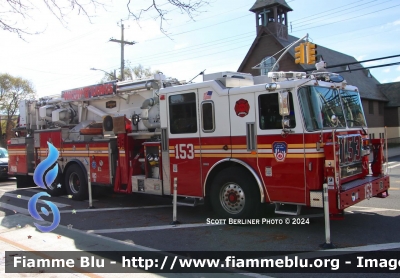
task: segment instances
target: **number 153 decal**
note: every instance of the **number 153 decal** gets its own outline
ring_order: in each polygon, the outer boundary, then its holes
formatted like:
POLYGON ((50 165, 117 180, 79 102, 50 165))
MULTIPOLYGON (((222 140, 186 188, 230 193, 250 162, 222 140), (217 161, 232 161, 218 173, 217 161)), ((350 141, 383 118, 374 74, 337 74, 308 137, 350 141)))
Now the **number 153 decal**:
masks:
POLYGON ((178 144, 176 145, 175 146, 175 158, 178 159, 194 159, 194 148, 193 144, 178 144))

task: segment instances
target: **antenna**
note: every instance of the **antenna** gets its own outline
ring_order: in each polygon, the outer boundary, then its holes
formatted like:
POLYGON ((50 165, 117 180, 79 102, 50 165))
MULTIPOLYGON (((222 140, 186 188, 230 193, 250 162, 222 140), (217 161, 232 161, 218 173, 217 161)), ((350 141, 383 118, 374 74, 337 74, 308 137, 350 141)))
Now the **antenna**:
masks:
POLYGON ((193 78, 189 81, 187 82, 189 83, 200 75, 204 75, 204 73, 206 69, 203 70, 203 71, 198 74, 193 78))

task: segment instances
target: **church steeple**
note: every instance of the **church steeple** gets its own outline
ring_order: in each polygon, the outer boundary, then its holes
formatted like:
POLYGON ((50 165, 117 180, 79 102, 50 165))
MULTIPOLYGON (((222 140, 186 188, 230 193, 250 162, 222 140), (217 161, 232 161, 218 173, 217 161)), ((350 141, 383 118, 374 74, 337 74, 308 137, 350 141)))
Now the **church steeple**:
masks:
POLYGON ((288 39, 288 24, 287 13, 292 10, 290 6, 283 0, 257 0, 250 10, 255 13, 256 17, 257 30, 257 34, 262 30, 261 26, 265 27, 277 37, 281 39, 288 39))

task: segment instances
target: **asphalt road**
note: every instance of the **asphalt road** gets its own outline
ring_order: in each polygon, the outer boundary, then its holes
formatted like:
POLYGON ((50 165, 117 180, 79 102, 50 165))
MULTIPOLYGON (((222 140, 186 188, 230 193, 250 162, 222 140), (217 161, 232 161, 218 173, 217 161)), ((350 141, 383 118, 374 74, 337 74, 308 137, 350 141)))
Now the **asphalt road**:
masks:
MULTIPOLYGON (((208 224, 211 220, 215 221, 219 219, 211 210, 204 206, 191 207, 185 206, 178 206, 178 219, 181 224, 172 225, 172 205, 171 198, 145 195, 122 195, 118 194, 106 195, 94 195, 93 208, 89 209, 87 201, 74 201, 66 196, 52 197, 50 201, 57 205, 61 213, 61 225, 85 232, 157 250, 170 251, 312 251, 321 250, 320 244, 325 243, 324 220, 321 209, 306 209, 298 216, 275 215, 273 205, 264 205, 261 218, 268 223, 257 225, 240 225, 208 224), (289 224, 285 223, 286 218, 290 219, 289 224)), ((375 198, 364 201, 346 210, 346 214, 343 220, 331 221, 331 240, 337 248, 368 246, 375 250, 380 250, 392 245, 400 249, 400 241, 398 232, 400 228, 400 155, 389 160, 391 187, 388 198, 375 198)), ((0 181, 0 213, 4 216, 19 214, 28 215, 27 204, 31 196, 40 191, 37 187, 16 190, 15 179, 0 181)), ((285 274, 268 274, 277 277, 290 277, 285 274)), ((42 217, 52 223, 52 215, 42 217)))

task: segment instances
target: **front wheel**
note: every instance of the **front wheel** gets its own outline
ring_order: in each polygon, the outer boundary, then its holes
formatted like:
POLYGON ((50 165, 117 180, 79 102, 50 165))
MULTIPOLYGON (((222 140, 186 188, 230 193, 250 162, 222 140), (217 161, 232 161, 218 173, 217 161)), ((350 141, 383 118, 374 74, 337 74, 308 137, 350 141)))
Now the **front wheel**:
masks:
POLYGON ((75 164, 69 167, 66 172, 65 177, 65 184, 68 195, 72 195, 72 199, 77 200, 84 200, 88 198, 88 189, 87 178, 82 169, 79 165, 75 164))
POLYGON ((257 214, 260 203, 260 195, 257 184, 249 172, 239 167, 231 167, 223 170, 217 175, 212 184, 211 193, 211 201, 213 209, 223 218, 235 218, 237 219, 242 218, 247 219, 254 218, 257 214))
POLYGON ((65 194, 65 189, 61 184, 61 175, 60 173, 52 184, 47 186, 46 191, 49 195, 54 196, 66 195, 65 194))

